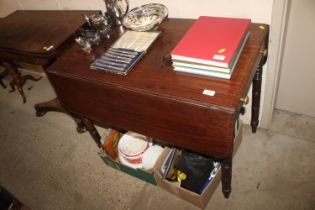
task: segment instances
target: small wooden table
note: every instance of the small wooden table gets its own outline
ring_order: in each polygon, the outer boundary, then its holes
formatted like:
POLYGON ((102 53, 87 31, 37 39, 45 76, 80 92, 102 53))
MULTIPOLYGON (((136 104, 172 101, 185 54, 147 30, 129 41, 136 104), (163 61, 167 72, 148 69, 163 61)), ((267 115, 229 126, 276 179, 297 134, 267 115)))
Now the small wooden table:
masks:
MULTIPOLYGON (((18 68, 17 62, 20 62, 42 66, 44 70, 60 56, 67 49, 74 43, 74 35, 77 31, 86 22, 82 14, 91 14, 97 11, 59 11, 49 10, 45 11, 33 10, 18 10, 4 18, 0 19, 0 61, 5 68, 5 71, 0 73, 0 86, 6 87, 2 80, 5 77, 10 73, 12 80, 10 84, 13 92, 16 86, 23 99, 24 104, 27 101, 23 89, 24 82, 29 79, 36 81, 41 78, 35 78, 30 75, 21 75, 17 68, 18 68)), ((51 101, 40 103, 35 105, 37 116, 42 116, 48 111, 57 111, 69 114, 60 104, 57 97, 51 101)), ((73 117, 77 124, 77 130, 84 133, 85 129, 80 119, 73 117)))
POLYGON ((10 73, 12 80, 10 84, 13 92, 16 86, 23 99, 24 104, 27 101, 23 89, 24 82, 29 79, 36 81, 40 79, 29 75, 22 76, 17 69, 19 67, 17 62, 22 62, 30 64, 39 65, 45 68, 48 66, 72 43, 72 35, 76 32, 79 27, 83 25, 85 21, 81 14, 87 14, 87 11, 47 11, 17 10, 6 17, 0 19, 0 60, 5 69, 5 71, 0 74, 0 82, 1 86, 6 87, 1 80, 10 73))
POLYGON ((269 26, 264 24, 252 24, 250 28, 251 33, 235 69, 232 78, 228 80, 185 73, 175 72, 170 63, 164 62, 167 56, 194 22, 194 20, 174 19, 167 19, 159 27, 162 33, 143 58, 126 76, 118 75, 90 69, 89 67, 93 60, 113 44, 120 33, 114 33, 110 40, 103 41, 100 46, 95 48, 90 55, 83 52, 78 45, 74 45, 59 59, 47 69, 48 76, 57 93, 60 102, 64 108, 72 114, 80 117, 96 142, 101 147, 100 136, 94 127, 94 123, 102 124, 137 132, 154 138, 172 145, 187 149, 218 158, 222 160, 222 191, 227 198, 231 191, 232 156, 236 122, 242 109, 243 103, 242 99, 247 95, 250 86, 253 81, 252 112, 251 126, 254 133, 258 125, 258 119, 262 69, 267 57, 266 51, 268 42, 269 26), (216 92, 213 97, 202 94, 205 88, 216 92))

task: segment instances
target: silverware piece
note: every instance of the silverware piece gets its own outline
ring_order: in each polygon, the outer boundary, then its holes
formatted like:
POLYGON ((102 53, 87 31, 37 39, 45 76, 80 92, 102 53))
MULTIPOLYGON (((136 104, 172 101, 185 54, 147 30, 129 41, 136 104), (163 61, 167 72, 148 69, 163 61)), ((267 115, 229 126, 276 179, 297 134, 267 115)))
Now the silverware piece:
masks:
POLYGON ((110 69, 114 70, 123 71, 126 69, 124 68, 123 68, 115 66, 109 65, 105 65, 97 63, 94 63, 92 66, 92 67, 99 68, 106 70, 112 70, 110 69))
POLYGON ((135 56, 139 53, 135 51, 120 49, 110 48, 106 51, 113 53, 120 53, 130 55, 135 56))
POLYGON ((102 56, 103 59, 104 57, 107 58, 111 59, 124 61, 129 63, 134 59, 118 56, 113 55, 105 54, 103 55, 102 56))
POLYGON ((96 63, 102 64, 103 66, 103 64, 106 65, 111 65, 125 68, 127 65, 128 64, 122 63, 120 63, 108 61, 106 60, 107 61, 100 60, 96 60, 96 63))
POLYGON ((103 60, 116 63, 119 62, 117 63, 122 63, 126 65, 130 63, 131 62, 124 61, 126 60, 112 59, 108 57, 102 57, 101 60, 103 60))
POLYGON ((113 56, 113 57, 117 56, 118 57, 131 58, 131 59, 135 57, 135 55, 131 55, 120 53, 114 52, 110 52, 108 51, 104 54, 106 55, 113 56))

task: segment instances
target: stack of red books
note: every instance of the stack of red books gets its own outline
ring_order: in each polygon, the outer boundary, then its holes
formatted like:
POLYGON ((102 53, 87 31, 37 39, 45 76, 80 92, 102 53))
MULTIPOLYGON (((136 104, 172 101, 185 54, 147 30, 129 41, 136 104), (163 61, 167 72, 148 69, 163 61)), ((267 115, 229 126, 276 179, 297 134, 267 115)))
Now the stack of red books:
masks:
POLYGON ((227 79, 230 79, 243 49, 249 36, 249 28, 251 21, 250 19, 230 18, 200 16, 172 51, 171 53, 174 70, 177 71, 203 75, 227 79))

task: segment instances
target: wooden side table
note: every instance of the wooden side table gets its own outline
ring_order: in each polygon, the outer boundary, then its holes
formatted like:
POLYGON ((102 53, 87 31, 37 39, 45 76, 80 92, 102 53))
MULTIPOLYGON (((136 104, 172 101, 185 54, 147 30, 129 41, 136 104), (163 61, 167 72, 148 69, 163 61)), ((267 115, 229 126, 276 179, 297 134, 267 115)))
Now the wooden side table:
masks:
MULTIPOLYGON (((250 35, 230 80, 178 72, 174 71, 171 63, 163 63, 164 57, 170 53, 195 20, 168 18, 158 27, 162 32, 145 55, 126 76, 95 70, 89 68, 93 60, 82 51, 79 46, 75 45, 70 49, 59 59, 47 69, 47 74, 58 95, 60 102, 66 110, 80 117, 96 143, 100 146, 100 136, 94 127, 94 123, 132 131, 146 135, 165 143, 215 157, 221 161, 222 171, 222 190, 225 197, 229 197, 231 191, 232 159, 234 140, 238 119, 244 102, 243 98, 248 94, 249 87, 253 82, 252 125, 253 132, 255 132, 258 124, 259 105, 262 67, 267 57, 269 26, 264 24, 250 24, 250 35), (215 91, 214 97, 203 94, 203 90, 211 90, 215 91)), ((94 48, 91 57, 98 57, 115 42, 119 34, 117 33, 112 35, 111 39, 94 48)))
POLYGON ((24 104, 27 101, 23 89, 24 82, 29 79, 36 81, 40 80, 30 75, 21 75, 17 68, 19 67, 16 63, 17 61, 32 64, 39 65, 46 67, 54 61, 64 50, 71 42, 71 38, 78 28, 83 25, 85 21, 81 14, 86 14, 87 11, 43 11, 17 10, 6 17, 0 19, 0 59, 2 64, 6 70, 0 76, 1 86, 5 87, 2 80, 7 74, 11 75, 12 79, 10 85, 13 91, 17 88, 23 99, 24 104))
MULTIPOLYGON (((18 10, 4 18, 0 19, 0 60, 5 69, 5 71, 0 74, 0 83, 2 87, 6 87, 1 80, 10 73, 13 80, 10 84, 13 92, 17 88, 23 99, 24 104, 27 101, 23 90, 23 86, 26 80, 30 79, 36 81, 37 81, 41 78, 35 78, 30 75, 26 75, 22 76, 18 70, 16 62, 22 62, 42 66, 44 70, 60 56, 70 46, 74 43, 73 36, 76 32, 78 28, 85 24, 85 20, 82 14, 91 14, 97 11, 57 11, 49 10, 45 11, 33 10, 18 10)), ((54 99, 54 103, 48 103, 46 102, 34 105, 37 111, 37 116, 42 116, 48 111, 57 111, 67 113, 58 101, 58 99, 54 99)), ((76 120, 78 126, 78 130, 83 132, 85 130, 83 125, 80 120, 76 120)))

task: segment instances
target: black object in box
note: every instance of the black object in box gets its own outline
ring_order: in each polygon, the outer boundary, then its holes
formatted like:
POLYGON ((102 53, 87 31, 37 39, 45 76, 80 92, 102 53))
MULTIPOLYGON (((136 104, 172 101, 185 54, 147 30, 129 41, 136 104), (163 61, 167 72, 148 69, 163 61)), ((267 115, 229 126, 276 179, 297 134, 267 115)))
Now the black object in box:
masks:
MULTIPOLYGON (((165 149, 159 159, 155 165, 154 169, 154 173, 157 183, 158 186, 183 199, 202 209, 205 208, 205 207, 219 184, 221 180, 221 166, 218 170, 215 176, 213 177, 208 185, 201 194, 198 194, 187 190, 178 186, 180 185, 176 182, 170 182, 164 179, 163 178, 161 171, 161 167, 167 155, 169 154, 170 150, 169 148, 165 148, 165 149)), ((242 123, 240 123, 237 134, 236 134, 234 142, 234 146, 233 155, 236 153, 242 140, 242 123)))

